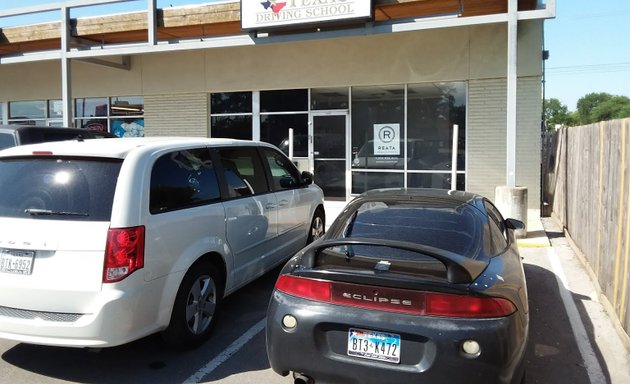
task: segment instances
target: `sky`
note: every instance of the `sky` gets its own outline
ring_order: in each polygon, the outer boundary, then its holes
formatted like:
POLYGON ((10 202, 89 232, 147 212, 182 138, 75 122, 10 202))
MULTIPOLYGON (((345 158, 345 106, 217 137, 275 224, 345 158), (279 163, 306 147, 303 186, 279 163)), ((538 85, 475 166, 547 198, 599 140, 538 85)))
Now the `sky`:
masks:
POLYGON ((556 18, 545 21, 545 49, 549 51, 549 58, 546 62, 545 99, 557 98, 571 111, 575 111, 577 102, 582 97, 591 92, 605 92, 615 95, 630 97, 630 0, 557 0, 556 18))
MULTIPOLYGON (((545 83, 545 99, 557 98, 573 112, 576 108, 577 101, 588 93, 601 92, 630 97, 630 0, 556 0, 556 19, 545 20, 545 50, 549 50, 549 58, 545 63, 546 70, 545 83)), ((71 17, 83 17, 96 14, 100 15, 146 9, 146 0, 137 0, 128 2, 111 4, 94 7, 84 7, 71 10, 71 17)), ((25 24, 59 19, 58 12, 34 15, 25 21, 25 17, 0 19, 0 28, 17 24, 25 24)), ((0 10, 44 4, 64 2, 62 0, 0 0, 0 10)), ((157 0, 157 8, 216 2, 223 0, 157 0)))

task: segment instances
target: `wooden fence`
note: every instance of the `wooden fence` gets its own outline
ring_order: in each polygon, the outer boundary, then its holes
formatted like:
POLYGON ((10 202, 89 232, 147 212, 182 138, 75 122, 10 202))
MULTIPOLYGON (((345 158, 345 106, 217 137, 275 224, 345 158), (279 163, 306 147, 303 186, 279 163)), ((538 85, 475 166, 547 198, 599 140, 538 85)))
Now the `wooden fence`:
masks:
POLYGON ((543 205, 542 214, 554 216, 564 227, 570 238, 583 256, 592 276, 596 279, 603 295, 626 333, 630 334, 630 168, 630 119, 623 119, 576 127, 564 128, 543 136, 542 174, 542 193, 543 205))

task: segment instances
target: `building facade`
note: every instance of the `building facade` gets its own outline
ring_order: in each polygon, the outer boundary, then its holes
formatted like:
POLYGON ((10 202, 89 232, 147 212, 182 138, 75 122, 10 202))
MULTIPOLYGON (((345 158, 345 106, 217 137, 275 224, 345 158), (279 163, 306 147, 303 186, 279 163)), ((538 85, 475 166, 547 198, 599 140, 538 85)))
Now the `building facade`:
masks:
MULTIPOLYGON (((516 184, 528 187, 528 208, 539 209, 544 20, 556 11, 532 1, 518 1, 519 11, 508 12, 508 1, 433 1, 373 1, 367 20, 285 26, 249 31, 239 24, 242 2, 231 1, 176 10, 187 17, 180 29, 194 24, 192 16, 205 14, 205 37, 166 37, 167 11, 154 9, 156 2, 148 0, 148 12, 164 17, 144 17, 145 23, 163 25, 155 33, 158 41, 152 41, 150 27, 136 27, 150 36, 144 44, 133 41, 135 13, 102 17, 97 25, 109 39, 108 44, 94 42, 95 30, 80 36, 81 19, 69 18, 71 45, 65 48, 57 23, 48 28, 54 36, 18 42, 17 30, 34 33, 43 27, 30 25, 2 29, 5 43, 0 44, 0 110, 3 123, 65 125, 110 131, 120 136, 159 135, 227 137, 268 141, 280 147, 304 170, 311 171, 329 199, 345 199, 371 188, 403 186, 463 189, 493 198, 496 187, 505 184, 511 155, 515 160, 516 184), (516 145, 509 147, 509 14, 518 18, 516 53, 516 145), (109 30, 106 23, 115 18, 125 21, 118 32, 109 30), (488 4, 504 5, 495 11, 488 4), (439 8, 446 3, 453 3, 449 9, 439 8), (110 37, 120 36, 120 43, 110 37)), ((332 2, 347 6, 352 0, 332 2)))

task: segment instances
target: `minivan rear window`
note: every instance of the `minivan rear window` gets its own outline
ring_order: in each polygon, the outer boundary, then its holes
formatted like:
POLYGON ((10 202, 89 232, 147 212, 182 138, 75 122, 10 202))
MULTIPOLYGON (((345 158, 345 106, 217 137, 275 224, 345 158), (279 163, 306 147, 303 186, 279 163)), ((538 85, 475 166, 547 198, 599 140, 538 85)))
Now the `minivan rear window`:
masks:
POLYGON ((59 220, 108 221, 111 217, 112 205, 117 179, 122 163, 122 159, 104 159, 53 157, 30 157, 26 158, 9 158, 0 160, 0 217, 25 218, 59 220))
POLYGON ((0 132, 0 149, 2 149, 12 147, 16 145, 14 137, 11 133, 0 132))

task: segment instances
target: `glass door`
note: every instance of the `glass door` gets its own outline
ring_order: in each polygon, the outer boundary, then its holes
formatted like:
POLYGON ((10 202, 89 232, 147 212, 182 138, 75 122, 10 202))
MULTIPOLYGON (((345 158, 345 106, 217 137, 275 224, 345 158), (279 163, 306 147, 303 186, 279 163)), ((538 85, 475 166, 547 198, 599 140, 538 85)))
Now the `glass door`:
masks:
POLYGON ((336 112, 326 113, 311 113, 311 124, 313 141, 312 156, 312 163, 315 183, 321 187, 326 198, 333 198, 346 199, 346 151, 348 114, 345 112, 336 112))

